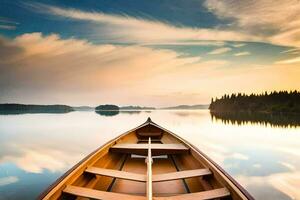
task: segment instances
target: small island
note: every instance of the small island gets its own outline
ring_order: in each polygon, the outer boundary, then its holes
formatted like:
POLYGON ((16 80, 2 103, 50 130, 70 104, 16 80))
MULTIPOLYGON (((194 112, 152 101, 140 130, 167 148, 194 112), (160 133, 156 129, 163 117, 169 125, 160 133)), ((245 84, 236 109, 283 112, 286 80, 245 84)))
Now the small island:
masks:
POLYGON ((300 114, 300 92, 296 91, 282 91, 278 92, 274 91, 275 92, 268 93, 266 92, 262 94, 254 94, 248 95, 239 93, 237 94, 225 95, 220 98, 212 99, 211 103, 209 107, 210 111, 214 113, 227 112, 250 112, 273 113, 281 113, 300 114))
POLYGON ((100 105, 95 108, 95 112, 100 115, 105 116, 114 116, 118 114, 119 114, 119 106, 110 104, 105 104, 107 105, 100 105))
POLYGON ((74 111, 75 110, 71 107, 66 105, 40 105, 26 104, 22 104, 8 103, 6 104, 0 104, 0 114, 17 114, 36 113, 66 113, 74 111))
POLYGON ((119 106, 110 104, 106 104, 104 105, 100 105, 95 108, 96 111, 118 111, 120 109, 119 106))

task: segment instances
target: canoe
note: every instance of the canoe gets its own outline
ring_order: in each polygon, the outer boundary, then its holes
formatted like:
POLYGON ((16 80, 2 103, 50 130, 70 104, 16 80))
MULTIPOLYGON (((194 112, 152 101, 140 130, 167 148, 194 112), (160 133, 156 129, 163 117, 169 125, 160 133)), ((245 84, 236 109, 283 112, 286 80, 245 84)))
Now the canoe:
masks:
POLYGON ((219 166, 211 159, 195 147, 175 134, 153 122, 149 117, 146 122, 110 141, 89 155, 66 173, 53 184, 43 193, 39 197, 39 199, 47 200, 66 199, 95 199, 114 200, 118 199, 127 200, 168 200, 221 199, 244 200, 252 200, 253 198, 249 193, 219 166))

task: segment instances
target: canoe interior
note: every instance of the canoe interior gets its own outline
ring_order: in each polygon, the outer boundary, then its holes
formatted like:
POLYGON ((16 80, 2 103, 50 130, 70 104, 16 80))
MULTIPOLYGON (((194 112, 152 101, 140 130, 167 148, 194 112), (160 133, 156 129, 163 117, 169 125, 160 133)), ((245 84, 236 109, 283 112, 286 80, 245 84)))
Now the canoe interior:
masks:
POLYGON ((163 199, 167 197, 172 197, 180 199, 207 199, 191 196, 194 194, 202 194, 201 192, 224 188, 228 190, 228 194, 217 198, 207 198, 210 199, 252 199, 246 195, 227 177, 212 163, 208 160, 198 151, 172 133, 162 128, 153 122, 148 120, 147 122, 113 140, 97 150, 76 166, 54 184, 51 188, 41 195, 41 199, 90 199, 85 196, 79 196, 65 190, 67 186, 74 186, 82 188, 87 188, 98 191, 103 191, 106 198, 102 199, 120 199, 109 194, 122 194, 133 195, 127 199, 138 199, 138 197, 146 199, 146 181, 143 180, 147 173, 147 165, 145 162, 146 154, 146 150, 141 148, 147 145, 149 136, 154 147, 157 148, 152 156, 153 161, 152 166, 152 190, 153 198, 163 199), (178 144, 178 151, 171 151, 161 148, 165 144, 178 144), (133 149, 125 152, 123 148, 132 144, 139 144, 140 150, 133 149), (110 175, 102 175, 96 174, 101 170, 110 175), (202 175, 194 177, 190 175, 196 172, 202 175), (178 197, 185 194, 190 194, 189 198, 186 196, 178 197), (109 168, 112 171, 104 171, 109 168), (129 172, 131 173, 125 174, 121 172, 129 172), (182 174, 174 173, 176 172, 182 172, 182 174), (118 145, 122 147, 119 150, 118 145), (177 178, 181 176, 186 178, 177 178))

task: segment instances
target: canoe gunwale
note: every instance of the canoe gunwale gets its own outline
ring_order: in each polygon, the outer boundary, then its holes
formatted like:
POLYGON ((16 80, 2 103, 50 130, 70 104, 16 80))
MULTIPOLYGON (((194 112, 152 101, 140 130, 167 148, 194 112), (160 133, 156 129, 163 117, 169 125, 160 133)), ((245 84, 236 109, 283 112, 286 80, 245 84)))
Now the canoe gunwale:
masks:
POLYGON ((80 166, 87 162, 103 149, 107 146, 112 145, 116 142, 121 138, 132 132, 133 132, 147 125, 153 125, 161 129, 167 133, 168 133, 180 141, 185 145, 190 147, 192 152, 192 150, 204 158, 210 166, 217 168, 216 169, 220 176, 221 175, 223 174, 229 181, 225 180, 228 184, 232 183, 248 200, 255 200, 249 192, 245 189, 230 175, 221 167, 214 161, 204 153, 198 149, 198 148, 191 144, 187 141, 176 134, 166 129, 155 123, 148 118, 148 120, 142 124, 138 126, 137 127, 127 131, 116 137, 110 140, 89 154, 80 161, 75 165, 68 170, 62 175, 53 183, 42 192, 37 198, 37 200, 42 200, 64 180, 67 180, 67 177, 72 175, 76 173, 80 166))

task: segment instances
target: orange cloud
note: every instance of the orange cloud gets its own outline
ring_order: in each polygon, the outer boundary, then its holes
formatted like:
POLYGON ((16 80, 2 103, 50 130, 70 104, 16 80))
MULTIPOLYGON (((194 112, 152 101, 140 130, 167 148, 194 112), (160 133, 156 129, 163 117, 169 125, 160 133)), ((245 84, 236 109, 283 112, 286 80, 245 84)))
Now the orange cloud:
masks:
POLYGON ((45 36, 39 33, 30 33, 19 36, 12 40, 4 39, 0 40, 2 52, 0 62, 0 87, 4 94, 0 98, 1 102, 46 103, 97 104, 101 103, 134 104, 161 105, 178 104, 209 103, 211 97, 223 95, 224 93, 239 92, 260 92, 264 90, 285 89, 300 89, 298 78, 300 73, 298 68, 291 64, 287 65, 280 64, 263 66, 255 66, 251 65, 237 66, 229 61, 221 60, 204 60, 200 57, 186 57, 174 51, 158 49, 134 45, 130 46, 106 45, 92 44, 84 40, 74 39, 62 39, 56 34, 45 36))

